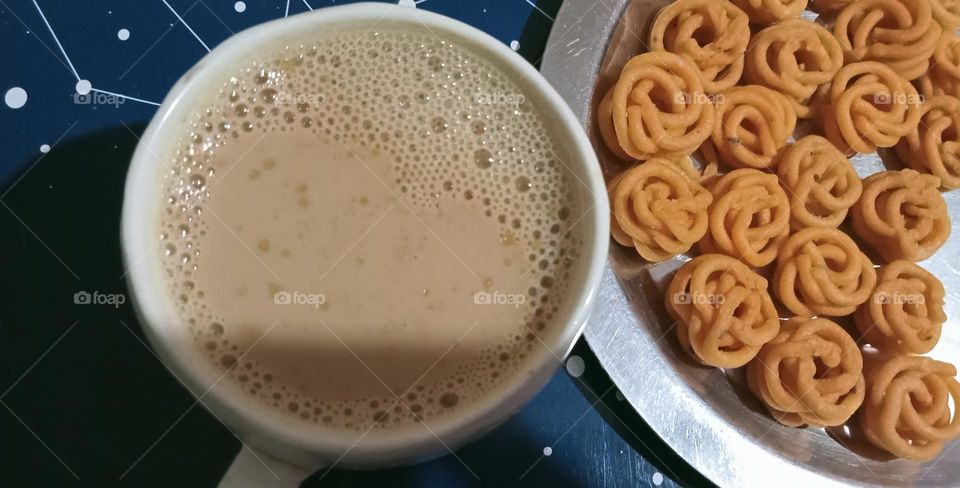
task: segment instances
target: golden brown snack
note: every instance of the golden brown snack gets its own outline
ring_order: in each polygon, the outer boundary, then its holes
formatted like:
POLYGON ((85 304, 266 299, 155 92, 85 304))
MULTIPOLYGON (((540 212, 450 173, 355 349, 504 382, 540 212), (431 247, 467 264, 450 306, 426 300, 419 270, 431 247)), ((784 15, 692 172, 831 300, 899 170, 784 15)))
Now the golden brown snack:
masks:
POLYGON ((797 17, 806 9, 807 4, 807 0, 730 0, 746 13, 753 24, 765 25, 774 23, 797 17))
POLYGON ((691 154, 708 138, 714 122, 714 109, 703 89, 700 72, 691 62, 676 54, 664 52, 654 52, 637 55, 625 65, 618 81, 605 96, 598 108, 598 125, 606 143, 614 152, 640 160, 646 160, 656 156, 674 158, 691 154))
POLYGON ((898 171, 886 171, 874 174, 864 180, 863 194, 852 210, 853 227, 857 235, 889 262, 899 259, 920 261, 931 256, 946 242, 951 230, 949 217, 946 204, 938 189, 940 182, 938 177, 919 173, 911 168, 898 171))
POLYGON ((796 126, 796 115, 793 105, 787 97, 768 88, 758 85, 748 85, 731 88, 722 92, 716 96, 716 119, 711 136, 711 141, 722 161, 736 168, 771 168, 775 163, 778 152, 785 144, 796 126))
POLYGON ((812 315, 843 316, 853 313, 859 305, 868 300, 877 280, 873 264, 852 239, 840 230, 826 227, 810 227, 793 234, 781 247, 773 280, 775 293, 783 304, 794 314, 803 316, 812 315))
POLYGON ((617 242, 625 246, 633 246, 644 259, 655 262, 664 261, 685 252, 705 234, 707 227, 707 209, 713 196, 698 183, 685 174, 675 162, 658 158, 653 158, 630 169, 615 178, 608 186, 611 211, 611 233, 617 242))
POLYGON ((932 174, 940 178, 940 184, 947 189, 960 188, 960 99, 945 95, 939 95, 926 100, 921 107, 921 117, 920 122, 913 131, 900 140, 896 147, 896 152, 905 164, 918 171, 932 174))
POLYGON ((957 371, 953 365, 926 357, 896 355, 868 368, 865 374, 867 389, 861 421, 865 436, 871 443, 899 457, 919 462, 933 460, 941 451, 945 443, 960 437, 960 409, 951 415, 949 403, 952 397, 954 405, 960 405, 960 385, 955 378, 957 371))
POLYGON ((944 94, 960 98, 960 40, 950 32, 944 32, 936 45, 929 71, 918 81, 922 92, 927 98, 944 94))
POLYGON ((612 102, 613 89, 611 88, 600 101, 597 108, 597 126, 601 136, 605 144, 612 153, 619 158, 626 160, 630 160, 633 158, 623 150, 620 145, 617 136, 613 123, 612 102))
POLYGON ((947 31, 954 31, 960 24, 960 1, 956 0, 931 0, 934 19, 947 31))
POLYGON ((845 330, 835 323, 824 318, 794 317, 781 324, 780 333, 761 348, 755 359, 748 364, 746 375, 749 387, 762 401, 776 420, 785 425, 796 426, 808 425, 817 427, 841 425, 849 419, 863 402, 865 391, 862 355, 856 343, 845 330))
POLYGON ((819 23, 802 19, 790 19, 768 27, 753 36, 746 51, 744 76, 748 83, 766 86, 786 96, 792 101, 797 117, 806 119, 815 115, 810 100, 818 89, 828 83, 843 65, 843 51, 833 35, 819 23))
POLYGON ((879 62, 868 61, 849 64, 839 70, 835 76, 826 95, 825 105, 821 109, 821 117, 825 137, 847 155, 853 151, 861 153, 872 153, 879 147, 891 147, 915 128, 920 116, 920 98, 912 85, 889 67, 879 62))
POLYGON ((843 8, 858 0, 810 0, 810 4, 809 8, 814 11, 822 14, 836 12, 843 9, 843 8))
POLYGON ((931 0, 859 0, 844 7, 834 20, 834 33, 841 45, 848 63, 863 61, 877 61, 887 65, 905 79, 910 80, 916 79, 925 73, 942 29, 933 19, 931 0))
POLYGON ((666 296, 666 308, 677 323, 677 334, 682 347, 697 361, 714 367, 735 368, 748 363, 757 353, 763 344, 774 338, 779 330, 779 321, 775 307, 767 291, 767 281, 738 260, 721 254, 704 254, 687 262, 679 269, 669 285, 666 296))
POLYGON ((678 0, 663 7, 658 13, 650 31, 649 42, 649 51, 666 51, 686 57, 697 66, 703 77, 704 90, 708 93, 715 93, 734 86, 740 79, 743 69, 743 56, 750 38, 749 20, 744 12, 728 1, 706 0, 678 0))
POLYGON ((790 228, 794 230, 815 226, 838 227, 846 217, 849 208, 855 204, 862 192, 862 182, 847 158, 832 144, 824 138, 816 135, 809 135, 800 139, 782 151, 778 167, 778 174, 782 186, 787 190, 791 211, 790 228))
POLYGON ((879 281, 869 300, 860 306, 855 313, 855 323, 866 339, 878 350, 910 354, 923 354, 932 350, 940 339, 942 323, 947 319, 943 309, 945 292, 943 285, 935 276, 914 263, 906 260, 898 260, 878 269, 879 281))
POLYGON ((780 186, 776 175, 753 169, 738 169, 724 175, 715 182, 711 189, 714 199, 708 212, 710 227, 699 245, 703 253, 722 253, 735 257, 754 267, 762 267, 774 261, 780 246, 789 234, 790 207, 786 194, 780 186))

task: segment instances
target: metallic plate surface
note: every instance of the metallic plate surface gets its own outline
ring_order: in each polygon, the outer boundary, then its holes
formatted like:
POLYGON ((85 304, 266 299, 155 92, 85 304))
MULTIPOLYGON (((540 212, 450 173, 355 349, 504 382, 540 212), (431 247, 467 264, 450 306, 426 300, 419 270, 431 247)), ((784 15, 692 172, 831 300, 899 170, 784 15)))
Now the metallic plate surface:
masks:
MULTIPOLYGON (((707 368, 692 362, 678 346, 672 322, 663 305, 663 290, 672 273, 686 258, 660 264, 644 263, 635 253, 614 243, 595 311, 585 330, 586 339, 605 369, 635 410, 674 450, 707 477, 720 486, 960 486, 960 441, 948 445, 938 459, 924 464, 892 459, 864 442, 855 421, 836 429, 790 428, 776 423, 746 387, 742 372, 707 368)), ((618 68, 634 54, 644 51, 643 41, 654 12, 668 0, 566 0, 558 14, 546 48, 541 71, 572 107, 591 136, 607 176, 625 169, 625 163, 615 161, 600 141, 593 122, 593 107, 618 74, 618 68)), ((933 257, 919 264, 942 279, 947 293, 945 310, 948 316, 939 345, 928 355, 941 360, 960 363, 960 190, 944 193, 952 218, 952 234, 946 245, 933 257)), ((861 177, 883 169, 887 153, 854 156, 851 160, 861 177)), ((850 330, 851 322, 843 318, 839 322, 850 330)))

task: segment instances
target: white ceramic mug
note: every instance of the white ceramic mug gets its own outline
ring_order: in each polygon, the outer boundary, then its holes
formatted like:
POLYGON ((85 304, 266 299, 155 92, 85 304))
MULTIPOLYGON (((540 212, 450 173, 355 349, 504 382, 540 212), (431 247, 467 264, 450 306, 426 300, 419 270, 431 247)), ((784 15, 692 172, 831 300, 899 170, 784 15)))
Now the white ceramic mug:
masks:
POLYGON ((147 128, 135 152, 126 181, 121 230, 129 287, 138 317, 148 339, 163 362, 214 416, 236 433, 244 445, 220 486, 293 486, 320 467, 372 468, 422 461, 457 448, 493 428, 515 413, 543 387, 580 335, 597 289, 606 258, 609 238, 609 210, 603 178, 591 144, 570 109, 543 77, 518 54, 483 32, 447 17, 406 7, 370 3, 328 8, 259 25, 225 40, 177 81, 147 128), (387 432, 360 438, 323 427, 305 427, 261 406, 256 400, 216 386, 219 374, 200 357, 180 321, 172 297, 167 291, 159 253, 156 220, 160 210, 160 173, 169 161, 188 117, 210 101, 228 73, 260 56, 260 48, 280 42, 297 43, 314 33, 348 29, 370 30, 388 27, 428 33, 462 46, 498 67, 518 85, 526 97, 551 125, 569 160, 564 162, 583 185, 576 185, 587 214, 579 222, 585 245, 572 271, 567 304, 555 315, 554 333, 545 338, 546 346, 532 351, 522 372, 498 395, 471 405, 454 418, 439 420, 431 430, 387 432))

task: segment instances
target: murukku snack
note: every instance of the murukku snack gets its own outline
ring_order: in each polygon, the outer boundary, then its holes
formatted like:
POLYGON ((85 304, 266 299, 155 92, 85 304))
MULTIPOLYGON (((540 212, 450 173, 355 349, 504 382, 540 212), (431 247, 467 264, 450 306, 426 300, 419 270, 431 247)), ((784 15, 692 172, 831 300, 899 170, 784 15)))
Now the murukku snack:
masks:
POLYGON ((920 99, 914 87, 885 64, 873 61, 850 63, 839 70, 835 76, 826 95, 825 105, 820 109, 824 136, 846 154, 853 152, 866 153, 874 152, 879 147, 892 147, 904 136, 911 132, 919 121, 920 113, 919 107, 920 99))
POLYGON ((687 57, 702 73, 704 90, 708 93, 715 93, 734 86, 740 79, 743 69, 743 56, 750 38, 749 20, 744 12, 728 1, 706 0, 678 0, 663 7, 658 13, 650 31, 649 42, 650 51, 665 51, 687 57))
POLYGON ((866 339, 876 348, 883 351, 911 354, 923 354, 932 350, 940 339, 942 323, 947 319, 943 309, 945 293, 942 283, 935 276, 914 263, 906 260, 898 260, 879 268, 879 281, 869 300, 860 306, 855 313, 855 323, 866 339))
POLYGON ((793 104, 797 117, 804 119, 814 115, 810 101, 817 90, 829 82, 843 65, 843 52, 838 42, 830 32, 818 23, 802 19, 791 19, 770 26, 762 30, 751 38, 745 57, 745 78, 749 83, 768 87, 788 97, 793 104))
POLYGON ((930 69, 924 76, 920 78, 919 83, 922 93, 928 98, 938 95, 949 95, 960 98, 960 39, 954 36, 952 32, 944 32, 935 48, 930 69))
POLYGON ((713 196, 697 182, 685 174, 675 162, 658 158, 653 158, 632 168, 614 179, 608 187, 611 211, 611 232, 615 240, 622 245, 634 247, 644 259, 655 262, 664 261, 685 252, 704 235, 707 229, 707 208, 713 196))
POLYGON ((955 30, 960 24, 960 1, 956 0, 931 0, 931 4, 934 18, 946 31, 951 32, 955 30))
POLYGON ((680 343, 690 356, 701 363, 714 367, 735 368, 747 364, 757 353, 763 344, 774 338, 779 330, 779 321, 776 309, 767 291, 767 281, 738 260, 721 254, 704 254, 687 262, 679 269, 669 285, 666 296, 666 308, 677 323, 676 329, 680 343))
POLYGON ((773 280, 775 293, 783 304, 795 315, 812 315, 845 316, 854 312, 858 306, 868 300, 877 280, 876 273, 870 260, 850 237, 840 230, 826 227, 810 227, 793 234, 781 247, 773 280))
POLYGON ((926 357, 897 355, 884 359, 878 364, 869 366, 865 373, 867 389, 861 421, 865 436, 871 443, 899 457, 920 462, 932 460, 940 453, 945 444, 960 437, 960 408, 951 413, 951 398, 954 405, 960 405, 960 384, 955 377, 958 373, 955 366, 926 357))
POLYGON ((806 9, 807 4, 807 0, 731 0, 734 5, 746 12, 752 24, 766 25, 797 17, 806 9))
POLYGON ((696 66, 682 56, 665 52, 654 52, 637 55, 625 65, 618 81, 605 96, 598 108, 598 124, 604 141, 614 152, 639 160, 646 160, 656 156, 674 158, 691 154, 709 137, 714 121, 714 107, 704 92, 700 73, 696 66))
POLYGON ((782 424, 795 427, 806 425, 817 427, 841 425, 849 419, 863 402, 865 393, 862 355, 856 343, 844 329, 832 321, 822 318, 794 317, 781 325, 779 334, 763 346, 757 356, 747 366, 746 377, 750 388, 761 400, 775 419, 782 424))
POLYGON ((782 186, 787 190, 791 211, 790 226, 792 230, 798 230, 808 227, 838 227, 845 219, 849 209, 857 202, 862 192, 862 182, 847 158, 832 144, 824 138, 816 135, 809 135, 800 139, 782 151, 778 167, 778 174, 782 186))
POLYGON ((898 171, 885 171, 874 174, 865 179, 862 196, 852 210, 853 227, 858 236, 889 262, 901 259, 920 261, 931 256, 946 242, 951 230, 949 217, 946 204, 938 189, 940 182, 938 177, 919 173, 911 168, 898 171))
POLYGON ((723 253, 743 261, 753 267, 762 267, 774 261, 780 246, 789 234, 790 207, 786 194, 780 186, 776 175, 753 169, 738 169, 724 175, 715 182, 710 190, 714 198, 708 213, 710 227, 700 243, 700 249, 705 253, 723 253))
POLYGON ((943 29, 933 20, 931 0, 859 0, 844 7, 834 20, 834 33, 841 45, 848 63, 863 61, 877 61, 887 65, 906 80, 917 79, 926 72, 932 54, 943 29))
POLYGON ((896 147, 896 152, 905 164, 918 171, 932 174, 940 178, 940 184, 947 189, 960 188, 960 99, 945 95, 939 95, 926 100, 921 107, 921 119, 915 130, 900 140, 896 147))
POLYGON ((783 95, 768 88, 758 85, 748 85, 731 88, 722 92, 716 96, 716 119, 711 136, 711 142, 716 149, 721 160, 736 168, 768 168, 774 166, 779 150, 785 146, 796 125, 796 114, 792 103, 783 95))

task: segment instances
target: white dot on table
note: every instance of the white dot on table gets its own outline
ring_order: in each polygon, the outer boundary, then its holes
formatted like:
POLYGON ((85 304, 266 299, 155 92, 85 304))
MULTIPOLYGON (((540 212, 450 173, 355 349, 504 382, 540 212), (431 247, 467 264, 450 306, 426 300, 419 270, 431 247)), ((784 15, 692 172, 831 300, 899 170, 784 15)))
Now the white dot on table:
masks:
POLYGON ((552 452, 552 448, 549 446, 547 446, 543 448, 543 455, 546 456, 551 456, 553 451, 552 452))
POLYGON ((22 107, 26 104, 28 98, 27 93, 22 87, 11 87, 5 94, 5 102, 7 106, 13 109, 18 109, 22 107))
POLYGON ((47 144, 44 144, 40 146, 40 152, 43 153, 47 153, 50 151, 51 147, 47 144))
POLYGON ((117 36, 119 40, 124 41, 128 40, 130 36, 130 32, 127 28, 122 28, 117 32, 117 36))
POLYGON ((583 359, 580 356, 574 355, 567 359, 566 364, 566 369, 569 374, 574 377, 580 377, 584 373, 585 369, 585 364, 583 359))
POLYGON ((83 79, 77 82, 76 87, 76 92, 81 95, 85 95, 89 93, 92 89, 92 85, 90 81, 83 79))
POLYGON ((652 475, 652 483, 657 486, 659 486, 663 483, 664 479, 663 475, 659 472, 657 472, 652 475))
POLYGON ((239 13, 243 13, 246 9, 246 5, 244 1, 239 1, 235 2, 234 7, 235 11, 239 13))
POLYGON ((519 49, 520 45, 518 41, 516 40, 514 40, 510 42, 510 48, 515 51, 516 51, 519 49))

